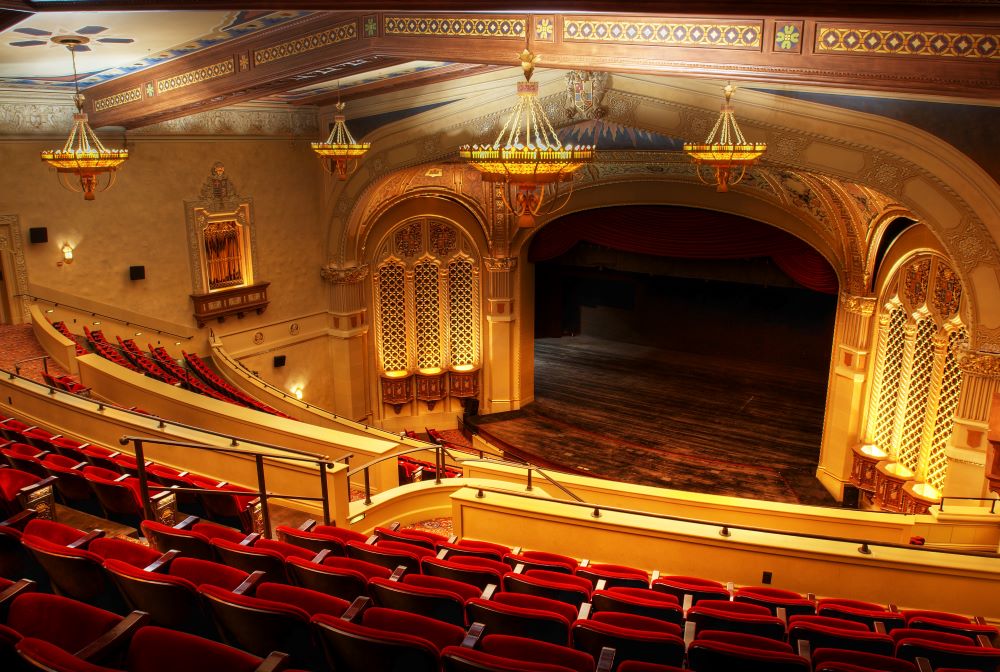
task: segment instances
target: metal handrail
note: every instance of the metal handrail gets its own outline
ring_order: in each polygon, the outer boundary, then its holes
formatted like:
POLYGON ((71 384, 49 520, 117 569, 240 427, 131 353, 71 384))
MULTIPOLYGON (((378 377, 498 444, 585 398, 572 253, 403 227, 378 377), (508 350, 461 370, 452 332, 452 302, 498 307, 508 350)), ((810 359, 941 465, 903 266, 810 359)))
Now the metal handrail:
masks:
POLYGON ((30 362, 39 360, 43 360, 43 369, 45 373, 48 373, 48 360, 50 359, 49 355, 41 355, 20 360, 14 363, 15 371, 20 374, 21 365, 30 362))
POLYGON ((948 496, 942 496, 939 503, 939 510, 943 512, 944 508, 945 500, 966 501, 978 501, 982 502, 986 501, 990 502, 990 514, 996 514, 996 505, 999 500, 996 498, 968 497, 948 496))
MULTIPOLYGON (((222 453, 253 456, 256 467, 258 488, 256 493, 260 501, 265 537, 271 538, 270 512, 268 498, 274 497, 312 501, 321 501, 322 505, 324 524, 330 525, 329 487, 326 478, 326 472, 334 464, 328 459, 314 459, 277 455, 249 450, 236 450, 232 448, 223 448, 190 442, 125 435, 118 440, 121 445, 133 444, 143 505, 144 519, 156 520, 149 497, 149 486, 144 457, 144 444, 162 445, 204 450, 222 453), (267 493, 264 466, 264 457, 302 462, 311 462, 316 464, 320 480, 321 494, 319 498, 304 496, 271 494, 267 493)), ((211 490, 216 494, 228 493, 246 496, 248 492, 217 490, 211 490)), ((188 488, 177 488, 179 492, 188 488)), ((200 489, 190 489, 195 492, 200 489)))
POLYGON ((604 505, 597 505, 570 500, 547 498, 507 489, 486 487, 476 487, 476 498, 483 499, 488 492, 542 501, 558 503, 580 508, 592 508, 591 517, 600 518, 602 512, 612 512, 670 521, 720 528, 718 534, 723 537, 731 537, 731 530, 736 530, 852 544, 859 544, 858 553, 865 555, 871 555, 871 546, 950 554, 954 555, 1000 559, 1000 553, 983 551, 965 551, 879 541, 802 532, 793 532, 784 530, 718 522, 604 505))
POLYGON ((104 319, 109 319, 127 326, 134 326, 143 328, 144 330, 153 331, 159 334, 166 334, 181 339, 190 340, 194 337, 191 335, 182 335, 162 329, 136 322, 123 320, 123 319, 91 310, 78 307, 62 302, 58 302, 28 293, 21 293, 14 296, 17 298, 25 297, 50 304, 56 307, 63 306, 82 313, 88 314, 93 317, 100 317, 104 319))
POLYGON ((280 446, 256 440, 237 437, 231 434, 226 434, 209 429, 162 418, 162 417, 144 413, 139 413, 126 408, 103 402, 55 388, 1 368, 0 373, 7 374, 10 380, 18 378, 33 385, 37 385, 58 393, 66 394, 85 402, 97 405, 97 411, 103 412, 108 405, 112 405, 115 409, 146 420, 155 419, 159 422, 159 429, 165 428, 168 424, 172 426, 195 431, 219 437, 230 441, 230 446, 234 448, 244 443, 327 461, 334 462, 351 458, 354 454, 349 454, 336 458, 332 458, 328 455, 313 453, 304 450, 280 446))

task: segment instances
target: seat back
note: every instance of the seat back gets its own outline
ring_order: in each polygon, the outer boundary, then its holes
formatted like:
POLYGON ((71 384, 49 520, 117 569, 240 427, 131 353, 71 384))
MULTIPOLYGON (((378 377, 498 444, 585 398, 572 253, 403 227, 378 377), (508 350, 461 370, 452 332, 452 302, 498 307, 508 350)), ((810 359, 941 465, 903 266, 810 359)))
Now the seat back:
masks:
POLYGON ((503 574, 493 569, 463 565, 453 561, 434 558, 424 558, 421 563, 422 572, 428 575, 463 582, 483 590, 490 584, 501 586, 503 574))
POLYGON ((893 655, 893 639, 887 635, 832 627, 824 625, 796 620, 788 626, 788 642, 797 648, 799 639, 809 641, 811 650, 821 648, 836 648, 853 650, 888 656, 893 655))
POLYGON ((728 600, 730 596, 728 591, 721 583, 705 580, 693 581, 691 577, 663 577, 654 581, 651 586, 652 589, 673 595, 678 598, 679 602, 683 603, 686 594, 690 594, 692 598, 692 605, 703 599, 719 599, 728 600))
POLYGON ((565 602, 579 608, 582 603, 590 600, 590 584, 587 579, 545 570, 529 570, 527 575, 519 574, 511 572, 503 576, 504 591, 535 595, 565 602), (559 580, 558 577, 564 577, 566 580, 559 580))
MULTIPOLYGON (((286 569, 291 584, 350 601, 367 594, 368 577, 358 571, 351 569, 330 567, 293 557, 286 560, 286 569)), ((386 570, 386 578, 391 573, 386 570)))
POLYGON ((575 575, 588 579, 596 589, 598 581, 604 580, 604 588, 622 587, 643 588, 649 588, 649 579, 645 572, 629 568, 597 565, 598 566, 578 567, 575 575))
POLYGON ((486 632, 529 638, 566 646, 569 640, 570 621, 567 617, 557 613, 535 609, 520 607, 480 598, 474 598, 467 601, 466 606, 467 622, 472 623, 477 622, 485 625, 486 632))
POLYGON ((203 612, 195 585, 185 579, 164 574, 145 571, 117 560, 107 560, 105 568, 130 608, 150 613, 151 624, 202 636, 214 636, 214 628, 203 612))
POLYGON ((48 575, 53 588, 58 594, 87 603, 108 607, 107 595, 114 595, 106 581, 102 567, 103 559, 88 551, 55 544, 30 535, 23 538, 22 542, 48 575))
POLYGON ((689 668, 701 672, 731 672, 735 670, 742 672, 811 672, 811 664, 806 659, 791 653, 756 649, 717 641, 696 639, 688 649, 689 668))
POLYGON ((346 556, 345 542, 341 539, 328 535, 304 531, 286 526, 278 526, 275 531, 279 540, 286 543, 293 544, 317 553, 323 550, 329 550, 331 554, 339 556, 346 556))
POLYGON ((785 622, 775 616, 721 610, 701 606, 712 601, 705 600, 690 609, 687 615, 687 621, 696 623, 696 632, 703 630, 711 630, 744 633, 783 641, 785 637, 785 622))
POLYGON ((265 572, 265 580, 287 583, 288 579, 285 564, 285 559, 278 552, 263 548, 258 549, 251 546, 245 546, 222 539, 216 539, 211 542, 217 558, 226 565, 240 569, 248 573, 260 570, 265 572))
POLYGON ((348 542, 346 545, 347 557, 357 559, 373 564, 385 567, 392 571, 399 566, 405 567, 407 572, 420 573, 420 557, 414 553, 403 550, 380 550, 378 546, 355 542, 348 542))
MULTIPOLYGON (((578 620, 572 625, 571 642, 575 649, 589 653, 595 660, 599 660, 602 650, 606 647, 612 647, 616 652, 614 660, 615 670, 622 661, 633 660, 679 666, 685 661, 685 642, 678 634, 639 629, 592 620, 578 620)), ((669 625, 660 621, 655 621, 665 627, 669 625)), ((645 617, 634 617, 641 620, 645 617)))
MULTIPOLYGON (((147 626, 139 630, 133 638, 129 649, 127 668, 130 672, 168 672, 212 670, 230 672, 256 672, 263 662, 260 658, 249 653, 204 638, 153 626, 147 626)), ((284 669, 280 663, 271 669, 284 669)), ((273 654, 270 658, 284 658, 273 654)))
POLYGON ((184 557, 190 557, 211 560, 215 558, 213 549, 208 539, 202 534, 191 531, 177 529, 154 521, 144 520, 140 525, 140 529, 150 545, 162 553, 172 550, 179 550, 184 557))
POLYGON ((429 588, 378 578, 374 578, 369 581, 368 588, 370 595, 377 606, 389 608, 423 615, 465 628, 465 618, 464 601, 460 595, 444 590, 429 588))
POLYGON ((597 613, 604 611, 621 612, 655 618, 679 625, 683 624, 684 616, 683 611, 675 596, 649 589, 621 587, 611 589, 594 591, 591 597, 593 611, 597 613))
POLYGON ((311 669, 319 669, 323 659, 312 642, 310 628, 310 615, 304 610, 290 604, 236 594, 216 586, 204 585, 198 589, 203 602, 225 643, 258 656, 265 656, 277 649, 291 655, 291 665, 311 669))
POLYGON ((323 615, 313 617, 313 628, 331 667, 337 671, 374 670, 417 672, 439 672, 439 653, 432 643, 415 636, 390 632, 323 615))
POLYGON ((956 645, 916 638, 904 638, 896 644, 895 657, 914 662, 919 657, 926 658, 931 664, 932 669, 947 668, 984 672, 996 672, 1000 667, 1000 649, 988 647, 956 645))

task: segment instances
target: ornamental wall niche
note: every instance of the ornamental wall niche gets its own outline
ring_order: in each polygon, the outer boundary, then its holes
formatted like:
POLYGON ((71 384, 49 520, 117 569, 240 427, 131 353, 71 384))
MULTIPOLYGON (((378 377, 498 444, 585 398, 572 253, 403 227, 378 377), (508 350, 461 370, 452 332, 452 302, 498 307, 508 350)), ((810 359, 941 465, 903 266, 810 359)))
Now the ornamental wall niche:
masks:
MULTIPOLYGON (((757 172, 760 178, 800 210, 810 211, 813 219, 830 234, 844 235, 844 267, 850 269, 849 286, 863 289, 870 280, 868 244, 872 231, 853 216, 842 222, 844 212, 853 208, 838 189, 822 189, 812 180, 829 179, 853 183, 856 190, 881 193, 879 200, 892 201, 911 212, 940 238, 975 307, 975 269, 1000 265, 1000 250, 982 221, 993 218, 996 203, 1000 203, 1000 191, 973 162, 936 137, 893 120, 814 103, 782 99, 781 112, 777 117, 766 93, 744 92, 735 105, 746 137, 765 142, 774 150, 757 172), (918 183, 933 190, 935 198, 960 214, 959 223, 935 219, 941 209, 925 211, 921 206, 935 201, 915 200, 911 188, 918 183), (832 151, 839 159, 824 165, 816 161, 832 151), (934 165, 947 172, 951 184, 932 172, 934 165), (984 212, 980 216, 964 197, 967 193, 984 212), (901 147, 904 154, 887 152, 874 142, 886 147, 901 147)), ((706 135, 718 114, 719 92, 712 86, 686 80, 655 80, 641 76, 613 76, 603 101, 607 121, 678 138, 699 139, 706 135)), ((423 131, 422 115, 413 118, 414 127, 403 142, 383 148, 376 172, 359 171, 354 180, 338 187, 349 202, 356 198, 362 210, 367 208, 365 201, 372 198, 368 185, 424 159, 417 149, 431 135, 443 155, 454 156, 461 144, 496 134, 510 107, 477 115, 478 108, 464 107, 464 113, 456 113, 423 131)), ((1000 350, 1000 324, 979 325, 983 318, 976 308, 970 316, 969 327, 975 344, 981 339, 1000 350)), ((346 244, 360 216, 354 206, 348 225, 346 210, 335 214, 330 226, 341 242, 336 254, 351 254, 346 244)), ((566 112, 566 93, 562 91, 539 99, 556 128, 572 123, 566 112)), ((675 178, 694 173, 690 166, 678 161, 655 165, 650 171, 675 178)), ((979 273, 980 282, 997 282, 993 273, 979 273)), ((601 166, 602 178, 617 169, 601 166)))

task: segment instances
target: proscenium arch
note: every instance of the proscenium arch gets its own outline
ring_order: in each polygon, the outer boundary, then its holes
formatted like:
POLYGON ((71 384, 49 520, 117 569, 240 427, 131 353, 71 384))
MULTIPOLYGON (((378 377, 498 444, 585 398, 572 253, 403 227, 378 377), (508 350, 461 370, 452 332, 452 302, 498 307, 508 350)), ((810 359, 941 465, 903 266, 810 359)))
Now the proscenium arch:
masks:
POLYGON ((846 266, 835 248, 816 231, 813 225, 793 212, 747 192, 730 191, 721 199, 714 190, 707 187, 693 188, 692 183, 652 180, 612 182, 599 183, 577 191, 567 209, 548 217, 533 229, 520 231, 515 235, 511 245, 512 255, 520 257, 519 263, 526 264, 531 240, 548 223, 566 215, 587 210, 628 205, 664 205, 692 207, 735 215, 755 220, 784 231, 802 240, 822 255, 836 272, 840 287, 845 287, 846 266))

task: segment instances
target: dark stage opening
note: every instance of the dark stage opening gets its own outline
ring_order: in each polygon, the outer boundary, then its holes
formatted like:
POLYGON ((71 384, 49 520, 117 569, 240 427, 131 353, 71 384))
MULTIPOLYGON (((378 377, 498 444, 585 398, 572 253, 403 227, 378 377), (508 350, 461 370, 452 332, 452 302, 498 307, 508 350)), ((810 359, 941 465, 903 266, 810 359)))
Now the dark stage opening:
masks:
POLYGON ((518 412, 483 419, 486 431, 523 450, 525 458, 631 483, 805 504, 836 504, 815 477, 821 439, 837 294, 837 279, 831 267, 815 250, 791 235, 752 220, 709 211, 663 206, 631 206, 585 211, 557 220, 537 235, 529 255, 535 263, 535 401, 518 412))

